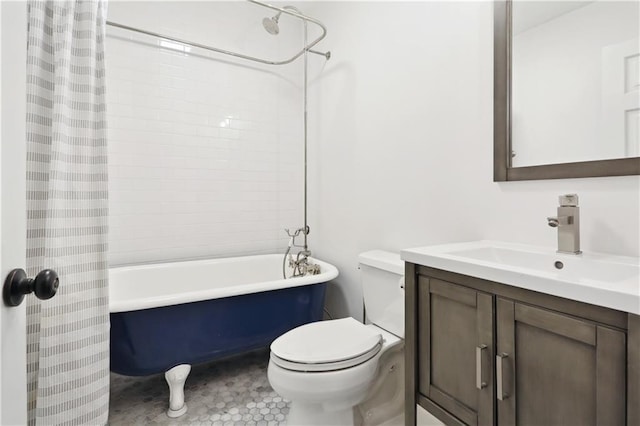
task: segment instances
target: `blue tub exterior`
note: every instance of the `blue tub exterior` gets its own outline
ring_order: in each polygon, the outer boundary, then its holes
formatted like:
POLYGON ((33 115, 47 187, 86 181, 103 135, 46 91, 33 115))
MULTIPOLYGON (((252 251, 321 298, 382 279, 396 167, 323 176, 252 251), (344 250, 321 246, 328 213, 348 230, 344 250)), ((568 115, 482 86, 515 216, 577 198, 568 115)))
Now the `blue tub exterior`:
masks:
POLYGON ((222 358, 269 346, 274 339, 297 326, 322 319, 326 284, 322 283, 297 287, 169 306, 134 311, 111 313, 111 342, 110 347, 111 371, 128 376, 141 376, 164 372, 179 364, 195 364, 222 358))

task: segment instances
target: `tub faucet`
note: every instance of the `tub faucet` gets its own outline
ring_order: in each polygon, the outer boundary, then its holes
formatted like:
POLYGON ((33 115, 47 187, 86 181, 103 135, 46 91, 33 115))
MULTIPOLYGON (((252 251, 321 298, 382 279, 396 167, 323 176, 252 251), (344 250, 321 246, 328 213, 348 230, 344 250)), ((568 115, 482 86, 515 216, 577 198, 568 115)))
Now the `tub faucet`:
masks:
POLYGON ((282 268, 283 270, 283 278, 287 279, 286 270, 285 266, 287 261, 289 266, 293 271, 292 277, 295 277, 309 275, 315 275, 321 273, 320 265, 311 263, 309 260, 311 253, 306 245, 306 239, 305 241, 305 245, 301 246, 295 244, 295 239, 301 234, 306 236, 309 232, 309 226, 297 229, 293 232, 286 228, 285 231, 289 237, 289 242, 287 250, 284 256, 282 268), (295 259, 291 251, 292 248, 303 248, 296 254, 295 259))
POLYGON ((580 238, 578 196, 577 194, 567 194, 559 196, 559 206, 557 210, 557 216, 547 218, 549 227, 550 226, 558 229, 558 245, 557 252, 561 253, 578 254, 582 253, 580 249, 580 238))

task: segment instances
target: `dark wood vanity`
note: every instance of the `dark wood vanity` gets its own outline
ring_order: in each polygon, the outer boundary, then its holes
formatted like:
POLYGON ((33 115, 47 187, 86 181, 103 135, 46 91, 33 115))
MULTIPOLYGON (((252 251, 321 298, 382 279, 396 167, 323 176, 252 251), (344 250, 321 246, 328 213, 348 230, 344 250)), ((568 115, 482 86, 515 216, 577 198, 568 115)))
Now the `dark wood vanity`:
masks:
POLYGON ((637 315, 406 262, 406 425, 416 425, 416 403, 447 425, 640 425, 640 317, 637 315))

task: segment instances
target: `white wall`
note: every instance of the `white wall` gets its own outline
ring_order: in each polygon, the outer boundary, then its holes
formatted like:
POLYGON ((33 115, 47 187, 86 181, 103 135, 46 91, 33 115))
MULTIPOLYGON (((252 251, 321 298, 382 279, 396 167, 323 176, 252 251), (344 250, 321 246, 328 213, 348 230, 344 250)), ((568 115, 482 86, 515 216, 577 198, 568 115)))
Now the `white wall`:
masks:
MULTIPOLYGON (((598 1, 562 15, 515 35, 513 42, 512 122, 513 150, 517 153, 512 162, 516 167, 543 164, 618 158, 626 157, 625 121, 622 108, 613 111, 621 116, 620 129, 610 129, 608 108, 613 94, 615 99, 624 93, 625 88, 623 84, 612 93, 607 93, 613 76, 603 71, 620 63, 620 71, 624 72, 624 57, 609 57, 604 53, 622 43, 635 40, 637 46, 640 27, 640 3, 636 1, 618 2, 598 1)), ((544 9, 552 2, 524 3, 528 9, 537 7, 544 9)), ((516 1, 514 8, 524 6, 516 1)))
MULTIPOLYGON (((114 264, 283 251, 287 240, 282 228, 302 226, 302 62, 281 66, 262 65, 196 49, 185 53, 161 48, 159 39, 108 27, 106 44, 110 193, 110 263, 114 264)), ((275 38, 262 29, 261 18, 274 14, 269 10, 244 2, 113 2, 109 8, 109 20, 184 39, 273 60, 290 57, 301 48, 301 25, 286 17, 281 18, 281 34, 275 38)))
POLYGON ((324 2, 302 4, 302 8, 325 23, 330 33, 318 48, 332 50, 332 59, 324 65, 320 59, 312 63, 310 119, 310 199, 311 249, 321 258, 335 264, 342 274, 330 287, 328 304, 333 316, 361 316, 362 302, 357 270, 357 253, 374 248, 391 250, 449 242, 482 239, 494 239, 548 246, 556 245, 556 231, 546 225, 546 217, 555 214, 558 194, 573 192, 580 194, 583 249, 636 256, 640 255, 640 178, 632 177, 492 183, 492 37, 492 4, 488 2, 436 2, 388 3, 324 2))
MULTIPOLYGON (((492 183, 492 6, 490 2, 301 2, 298 7, 327 24, 329 34, 317 49, 333 51, 329 62, 316 55, 310 56, 310 128, 309 143, 311 248, 317 256, 338 266, 342 275, 329 288, 328 305, 333 316, 361 315, 362 303, 356 256, 363 251, 375 248, 398 250, 408 247, 487 238, 549 246, 556 245, 556 231, 547 226, 545 217, 555 213, 558 194, 576 192, 581 196, 583 249, 640 256, 640 178, 634 177, 492 183)), ((175 131, 161 150, 153 133, 163 125, 163 119, 136 116, 145 129, 112 129, 113 145, 111 177, 120 195, 111 194, 113 246, 118 263, 176 257, 228 254, 228 243, 242 238, 242 220, 234 206, 222 218, 207 208, 219 203, 205 197, 216 193, 219 180, 206 163, 220 157, 207 144, 221 141, 217 136, 187 135, 175 131), (158 219, 157 207, 178 209, 188 192, 194 201, 184 205, 200 216, 194 216, 171 209, 158 219), (196 178, 174 181, 174 174, 187 173, 192 160, 201 161, 196 178), (153 174, 152 158, 171 158, 170 164, 159 168, 167 173, 153 174), (113 163, 120 155, 121 162, 132 156, 143 162, 129 165, 113 163), (119 134, 143 134, 147 136, 132 140, 117 140, 119 134), (191 141, 198 149, 196 156, 181 155, 192 148, 191 141)), ((110 19, 149 28, 228 47, 268 49, 251 39, 265 14, 259 10, 247 20, 235 8, 253 6, 244 2, 229 4, 206 2, 159 12, 169 3, 153 2, 153 13, 145 12, 143 2, 136 11, 114 1, 110 6, 110 19), (207 12, 201 8, 220 6, 219 10, 207 12)), ((265 98, 278 99, 280 136, 299 124, 300 103, 293 108, 301 79, 274 77, 278 84, 266 77, 268 87, 255 102, 267 102, 265 98)), ((276 239, 281 227, 299 225, 300 202, 299 165, 280 173, 273 200, 290 206, 291 217, 276 221, 268 218, 266 230, 276 239)), ((132 50, 111 51, 114 40, 107 40, 108 59, 120 62, 125 76, 142 62, 160 71, 163 56, 148 47, 142 59, 132 50)), ((221 81, 217 70, 209 80, 205 73, 219 65, 209 62, 184 68, 189 73, 182 84, 209 92, 211 81, 221 81)), ((233 93, 249 96, 245 86, 257 87, 249 76, 264 76, 240 66, 225 76, 236 84, 222 93, 234 100, 233 93)), ((201 98, 195 115, 185 114, 173 129, 185 129, 204 107, 209 118, 207 99, 201 98)), ((136 93, 147 82, 141 77, 108 96, 136 93)), ((278 155, 292 153, 302 145, 282 135, 278 155)), ((254 209, 249 192, 237 202, 254 209)), ((180 68, 182 58, 173 57, 167 65, 180 68)), ((254 241, 246 240, 247 245, 273 251, 279 246, 253 246, 254 241)), ((110 80, 110 90, 116 90, 118 82, 110 80)), ((269 217, 259 210, 254 219, 269 217)))

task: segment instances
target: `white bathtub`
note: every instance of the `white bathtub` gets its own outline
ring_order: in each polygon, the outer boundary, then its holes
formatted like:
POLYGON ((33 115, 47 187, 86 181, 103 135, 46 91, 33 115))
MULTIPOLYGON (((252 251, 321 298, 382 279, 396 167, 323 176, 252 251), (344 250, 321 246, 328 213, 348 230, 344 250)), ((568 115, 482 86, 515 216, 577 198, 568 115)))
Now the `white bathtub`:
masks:
POLYGON ((133 376, 142 376, 164 372, 170 389, 169 417, 183 416, 187 409, 184 400, 184 384, 192 364, 211 361, 265 347, 280 335, 297 326, 322 319, 326 283, 338 275, 337 269, 328 263, 312 260, 321 267, 321 274, 287 279, 282 278, 283 254, 275 254, 233 258, 166 263, 112 268, 109 272, 111 321, 110 368, 116 373, 133 376))
MULTIPOLYGON (((327 282, 337 277, 338 271, 333 265, 314 259, 310 260, 321 266, 321 274, 287 279, 282 278, 282 269, 283 253, 241 257, 116 267, 109 270, 110 312, 121 312, 145 309, 227 297, 327 282)), ((292 272, 287 270, 288 276, 292 272)))
POLYGON ((153 374, 168 370, 177 365, 205 362, 268 346, 276 337, 297 326, 322 319, 326 283, 339 274, 333 265, 313 259, 321 268, 321 274, 287 279, 282 278, 282 254, 274 254, 223 259, 203 260, 110 268, 111 368, 114 372, 132 376, 153 374))

